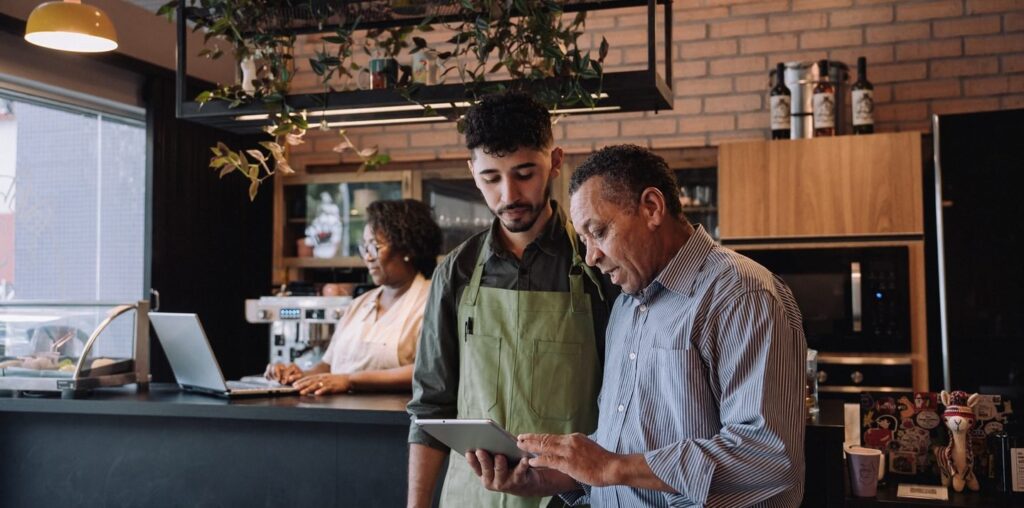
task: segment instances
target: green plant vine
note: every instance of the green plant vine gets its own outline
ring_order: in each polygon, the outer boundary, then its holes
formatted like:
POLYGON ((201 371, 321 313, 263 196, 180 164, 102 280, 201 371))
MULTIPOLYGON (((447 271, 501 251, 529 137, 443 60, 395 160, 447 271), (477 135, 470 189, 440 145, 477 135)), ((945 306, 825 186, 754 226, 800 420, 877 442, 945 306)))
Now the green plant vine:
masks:
MULTIPOLYGON (((249 83, 224 85, 200 93, 195 100, 201 106, 211 101, 225 101, 230 108, 261 102, 268 112, 270 124, 265 130, 274 140, 259 143, 263 150, 232 150, 222 142, 213 147, 210 165, 222 177, 237 171, 249 180, 249 199, 254 199, 262 182, 277 172, 294 173, 288 162, 291 147, 301 144, 309 126, 306 111, 297 111, 288 104, 288 89, 296 67, 292 55, 296 37, 290 30, 297 11, 305 13, 303 22, 323 25, 343 20, 320 38, 321 46, 308 61, 323 88, 324 109, 335 78, 351 78, 364 68, 354 60, 359 51, 376 58, 397 58, 404 52, 435 51, 439 60, 448 64, 441 77, 454 73, 467 90, 467 101, 473 103, 483 95, 510 89, 523 90, 554 111, 567 106, 596 106, 594 91, 584 83, 595 79, 599 95, 609 43, 602 37, 596 59, 578 46, 585 29, 586 11, 580 11, 569 21, 559 0, 411 0, 422 18, 417 25, 386 28, 361 28, 365 23, 394 19, 396 12, 388 3, 370 3, 339 0, 169 0, 157 12, 171 19, 181 1, 185 3, 186 16, 194 22, 193 31, 205 29, 204 38, 228 42, 237 61, 250 58, 259 64, 255 77, 249 83), (437 23, 427 6, 456 4, 457 13, 441 24, 454 33, 440 50, 431 47, 415 32, 431 32, 437 23), (503 83, 488 79, 501 75, 510 78, 503 83), (357 40, 356 31, 365 29, 365 36, 357 40)), ((376 148, 357 148, 343 130, 339 130, 340 142, 332 149, 342 154, 350 150, 361 160, 360 171, 385 165, 391 159, 376 148)), ((402 64, 394 88, 401 96, 424 107, 424 115, 443 114, 417 98, 423 85, 412 81, 410 67, 402 64)), ((463 109, 452 106, 442 111, 451 121, 460 118, 463 109)), ((225 52, 217 46, 200 52, 201 57, 218 58, 225 52)), ((325 119, 319 129, 330 130, 325 119)))

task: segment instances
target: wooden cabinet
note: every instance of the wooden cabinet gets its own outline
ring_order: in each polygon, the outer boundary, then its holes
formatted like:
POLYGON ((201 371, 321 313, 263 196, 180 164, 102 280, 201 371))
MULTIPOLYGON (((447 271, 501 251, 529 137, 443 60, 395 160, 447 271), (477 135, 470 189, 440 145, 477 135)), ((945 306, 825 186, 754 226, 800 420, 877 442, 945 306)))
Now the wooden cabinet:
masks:
POLYGON ((724 144, 719 148, 720 231, 722 240, 764 239, 775 238, 885 236, 890 235, 918 235, 923 234, 921 137, 919 132, 795 140, 743 142, 724 144))

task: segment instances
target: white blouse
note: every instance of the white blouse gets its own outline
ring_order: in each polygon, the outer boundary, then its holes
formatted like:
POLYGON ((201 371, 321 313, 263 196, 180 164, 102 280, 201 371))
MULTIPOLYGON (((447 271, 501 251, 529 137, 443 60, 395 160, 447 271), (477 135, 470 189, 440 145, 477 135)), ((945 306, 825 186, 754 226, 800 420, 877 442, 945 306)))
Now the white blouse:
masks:
POLYGON ((426 302, 429 292, 430 282, 418 273, 410 287, 385 313, 380 314, 378 303, 384 287, 379 287, 356 298, 338 323, 336 330, 322 360, 331 366, 331 374, 347 374, 368 370, 383 370, 408 365, 414 362, 426 302))

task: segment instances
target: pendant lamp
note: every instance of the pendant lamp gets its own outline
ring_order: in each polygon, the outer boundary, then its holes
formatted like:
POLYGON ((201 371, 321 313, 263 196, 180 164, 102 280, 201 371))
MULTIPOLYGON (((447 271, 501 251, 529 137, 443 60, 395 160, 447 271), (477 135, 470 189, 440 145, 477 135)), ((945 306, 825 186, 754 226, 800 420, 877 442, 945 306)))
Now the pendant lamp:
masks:
POLYGON ((116 31, 113 24, 107 14, 97 7, 81 4, 79 0, 43 2, 31 12, 26 24, 25 38, 28 42, 48 48, 66 51, 92 53, 111 51, 118 47, 116 31))

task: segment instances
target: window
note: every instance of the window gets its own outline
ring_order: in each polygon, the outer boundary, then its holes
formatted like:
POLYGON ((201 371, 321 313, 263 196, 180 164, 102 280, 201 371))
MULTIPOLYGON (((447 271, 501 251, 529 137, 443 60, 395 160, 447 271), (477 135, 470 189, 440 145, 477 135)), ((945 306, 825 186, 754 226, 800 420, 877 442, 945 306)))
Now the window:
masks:
POLYGON ((0 300, 97 301, 133 301, 148 295, 146 287, 146 196, 147 184, 145 127, 140 118, 119 117, 0 90, 0 300))

